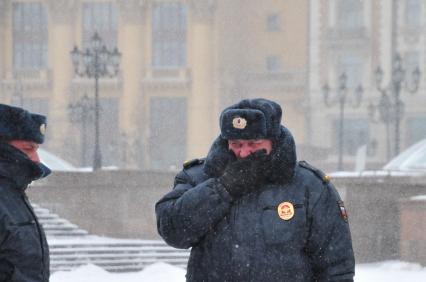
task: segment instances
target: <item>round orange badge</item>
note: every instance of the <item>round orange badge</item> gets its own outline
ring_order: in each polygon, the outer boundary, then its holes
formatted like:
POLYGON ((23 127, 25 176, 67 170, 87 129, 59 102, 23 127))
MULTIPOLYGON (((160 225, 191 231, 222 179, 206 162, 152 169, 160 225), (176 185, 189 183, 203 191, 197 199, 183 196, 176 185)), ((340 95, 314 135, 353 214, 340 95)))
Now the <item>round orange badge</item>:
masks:
POLYGON ((294 207, 292 203, 288 202, 283 202, 279 204, 277 209, 278 215, 281 219, 286 220, 290 220, 294 215, 294 207))

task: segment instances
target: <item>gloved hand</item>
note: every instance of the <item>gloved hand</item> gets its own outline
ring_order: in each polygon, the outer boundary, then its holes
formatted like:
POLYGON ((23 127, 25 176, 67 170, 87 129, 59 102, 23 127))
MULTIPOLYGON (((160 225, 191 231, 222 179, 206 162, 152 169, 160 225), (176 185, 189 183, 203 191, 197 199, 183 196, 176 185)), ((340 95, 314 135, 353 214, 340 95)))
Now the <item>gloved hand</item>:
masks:
POLYGON ((269 155, 266 154, 266 150, 259 150, 245 158, 237 160, 228 164, 222 176, 218 178, 219 181, 233 198, 238 198, 257 189, 259 185, 264 180, 267 175, 265 170, 267 162, 269 161, 269 155))
POLYGON ((228 149, 228 140, 224 139, 219 135, 214 142, 207 156, 204 166, 204 171, 209 175, 216 177, 218 177, 223 174, 224 171, 228 164, 228 163, 232 162, 236 160, 235 154, 228 149))

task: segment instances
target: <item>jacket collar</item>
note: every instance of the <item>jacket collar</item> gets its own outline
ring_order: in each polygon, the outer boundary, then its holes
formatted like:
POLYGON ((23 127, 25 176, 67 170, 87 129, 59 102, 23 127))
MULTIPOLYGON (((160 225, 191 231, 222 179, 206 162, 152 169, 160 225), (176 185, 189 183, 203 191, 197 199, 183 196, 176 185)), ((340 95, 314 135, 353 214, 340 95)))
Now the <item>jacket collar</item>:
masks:
MULTIPOLYGON (((280 134, 277 138, 273 139, 273 148, 271 152, 270 164, 271 172, 269 179, 271 183, 283 184, 289 182, 292 178, 294 174, 297 161, 296 150, 294 139, 292 135, 288 129, 282 126, 281 127, 280 134)), ((204 166, 204 172, 211 177, 217 177, 221 175, 229 162, 235 161, 236 159, 233 153, 228 148, 228 144, 227 140, 219 136, 214 142, 206 158, 204 166)))
POLYGON ((43 176, 43 172, 39 165, 30 160, 24 153, 12 146, 6 143, 0 142, 0 177, 7 179, 15 184, 17 189, 21 190, 25 190, 29 183, 42 177, 43 176))

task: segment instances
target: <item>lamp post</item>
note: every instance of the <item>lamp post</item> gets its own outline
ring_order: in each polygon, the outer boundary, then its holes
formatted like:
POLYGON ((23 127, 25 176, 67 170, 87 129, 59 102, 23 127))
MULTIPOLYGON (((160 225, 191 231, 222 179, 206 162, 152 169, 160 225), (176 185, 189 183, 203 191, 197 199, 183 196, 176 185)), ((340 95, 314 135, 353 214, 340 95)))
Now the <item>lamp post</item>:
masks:
MULTIPOLYGON (((420 80, 420 76, 421 74, 419 68, 417 67, 412 71, 410 77, 406 77, 406 69, 403 68, 401 56, 396 54, 392 63, 392 68, 391 77, 387 87, 382 88, 383 76, 383 71, 379 65, 375 72, 376 88, 382 94, 377 105, 370 104, 369 108, 370 116, 373 116, 376 108, 378 108, 379 112, 380 120, 386 123, 388 137, 390 134, 390 124, 394 122, 395 128, 394 136, 395 134, 394 154, 397 155, 400 151, 400 126, 401 120, 404 114, 404 104, 401 98, 401 90, 404 89, 411 93, 417 92, 420 80)), ((390 158, 390 140, 388 140, 388 158, 390 158)))
POLYGON ((81 153, 81 157, 82 165, 85 166, 87 165, 86 155, 87 157, 87 135, 88 133, 87 128, 88 122, 93 120, 93 112, 95 109, 93 103, 87 95, 88 94, 83 94, 85 95, 76 102, 68 105, 68 109, 70 117, 71 122, 76 123, 82 123, 81 142, 81 146, 82 148, 81 153))
POLYGON ((345 73, 342 73, 339 77, 338 82, 338 86, 336 90, 336 94, 334 97, 330 97, 330 87, 326 83, 322 89, 324 102, 327 107, 331 107, 337 105, 339 106, 339 114, 338 145, 338 169, 340 172, 343 168, 343 163, 344 131, 344 122, 345 106, 347 102, 352 102, 352 106, 355 108, 359 106, 361 102, 363 91, 362 85, 357 86, 354 92, 354 98, 352 101, 349 96, 349 90, 347 87, 347 77, 345 73))
POLYGON ((102 158, 100 146, 99 109, 99 79, 103 77, 113 77, 117 75, 119 70, 119 63, 121 56, 121 54, 116 47, 111 51, 104 44, 98 33, 95 33, 91 39, 89 46, 84 51, 80 51, 76 45, 71 52, 71 57, 74 67, 76 75, 83 77, 94 78, 95 86, 95 116, 94 120, 95 124, 95 144, 93 165, 93 169, 98 171, 102 166, 102 158))

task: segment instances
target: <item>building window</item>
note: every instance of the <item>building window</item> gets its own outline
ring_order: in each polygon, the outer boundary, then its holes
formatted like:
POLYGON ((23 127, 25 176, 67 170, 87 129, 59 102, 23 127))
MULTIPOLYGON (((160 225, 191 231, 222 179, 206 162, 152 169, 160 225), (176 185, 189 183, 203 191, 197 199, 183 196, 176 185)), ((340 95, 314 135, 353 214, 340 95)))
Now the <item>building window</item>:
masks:
POLYGON ((269 14, 267 17, 267 31, 279 31, 281 28, 280 22, 280 18, 278 14, 269 14))
POLYGON ((152 63, 154 68, 175 68, 184 67, 186 64, 186 42, 187 20, 187 10, 185 5, 181 3, 168 2, 166 3, 159 3, 153 8, 152 27, 152 32, 153 56, 152 63))
POLYGON ((266 59, 266 68, 268 72, 278 72, 282 71, 282 67, 281 58, 278 56, 268 56, 266 59))
MULTIPOLYGON (((356 155, 358 148, 369 143, 369 124, 368 120, 362 119, 344 119, 343 138, 343 153, 347 155, 356 155)), ((340 120, 335 120, 333 125, 334 133, 334 138, 335 142, 333 145, 336 153, 338 151, 339 141, 340 135, 339 128, 340 120)))
POLYGON ((15 70, 39 70, 47 67, 48 37, 48 31, 47 12, 44 4, 35 2, 18 2, 13 4, 13 65, 15 70))
POLYGON ((347 85, 345 85, 349 88, 354 89, 361 83, 362 79, 362 59, 360 56, 351 54, 347 54, 345 55, 340 57, 338 61, 336 77, 338 77, 343 73, 345 73, 347 77, 347 85))
POLYGON ((413 71, 418 67, 419 67, 419 52, 417 51, 412 51, 405 53, 404 60, 404 65, 406 72, 407 77, 408 75, 408 79, 411 76, 413 71))
POLYGON ((419 0, 406 0, 405 5, 405 22, 406 26, 412 28, 416 28, 420 27, 421 13, 421 1, 419 0))
POLYGON ((355 29, 359 29, 363 24, 363 13, 361 0, 338 0, 337 5, 337 26, 342 29, 346 30, 355 29))
POLYGON ((150 101, 150 137, 149 141, 150 167, 154 169, 175 169, 179 168, 186 157, 187 131, 187 102, 185 97, 153 97, 150 101), (164 113, 173 113, 173 115, 168 115, 164 113))
POLYGON ((406 143, 407 147, 421 140, 426 138, 426 117, 418 117, 416 118, 411 118, 407 119, 407 141, 406 143))
POLYGON ((102 39, 105 44, 108 48, 113 48, 117 46, 117 32, 118 27, 117 20, 117 12, 115 4, 110 2, 87 2, 83 4, 83 45, 86 49, 96 31, 102 39))

